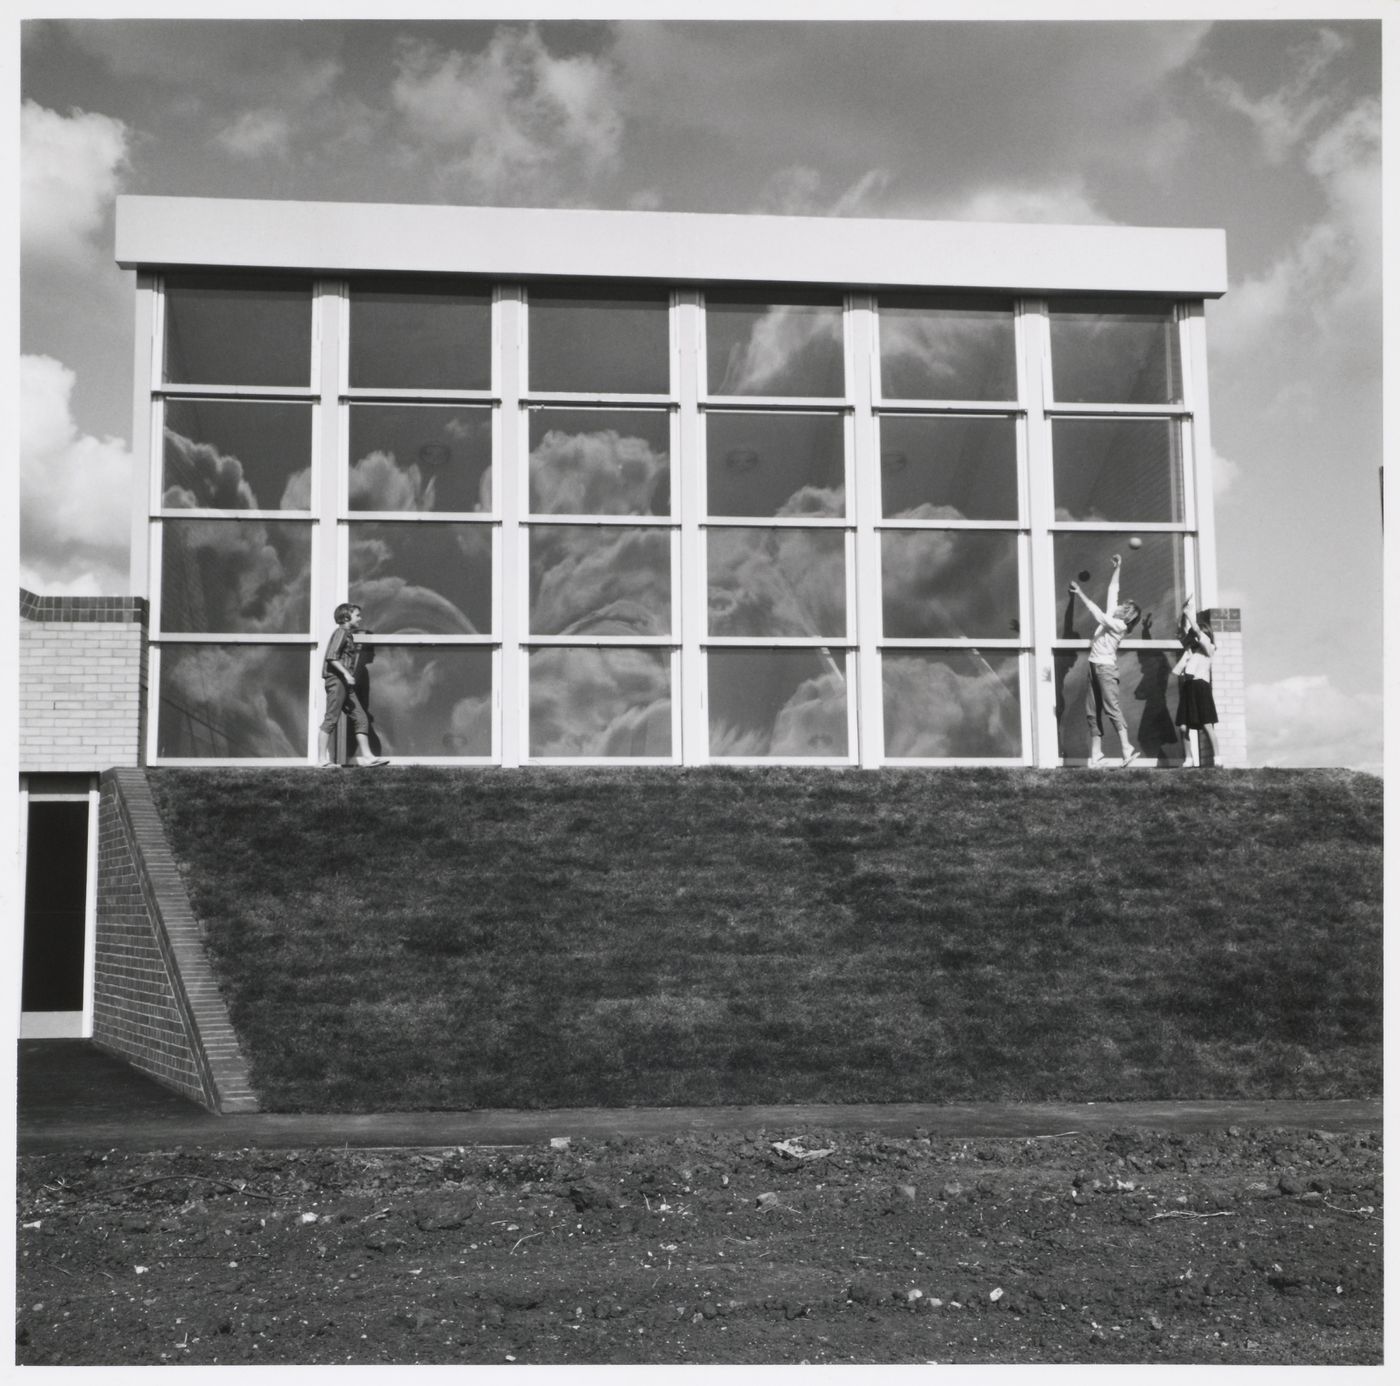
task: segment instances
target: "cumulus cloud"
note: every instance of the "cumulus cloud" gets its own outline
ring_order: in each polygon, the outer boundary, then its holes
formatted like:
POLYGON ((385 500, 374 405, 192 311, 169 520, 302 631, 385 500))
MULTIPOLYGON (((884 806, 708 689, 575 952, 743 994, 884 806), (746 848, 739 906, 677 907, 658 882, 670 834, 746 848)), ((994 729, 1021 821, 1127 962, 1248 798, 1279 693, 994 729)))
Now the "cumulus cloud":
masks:
POLYGON ((581 175, 585 180, 616 165, 624 124, 619 88, 608 60, 594 55, 553 56, 534 25, 523 28, 499 27, 483 52, 444 51, 418 39, 404 39, 398 47, 392 97, 410 138, 428 145, 441 178, 486 198, 523 192, 556 193, 581 175))
POLYGON ((1265 157, 1272 163, 1280 163, 1289 156, 1308 131, 1331 107, 1332 98, 1318 86, 1332 60, 1346 48, 1346 42, 1335 30, 1321 29, 1308 47, 1298 50, 1294 71, 1280 88, 1257 98, 1249 97, 1239 80, 1219 75, 1207 75, 1207 87, 1223 105, 1246 118, 1255 127, 1265 157))
POLYGON ((1382 773, 1383 700, 1379 694, 1349 693, 1335 687, 1327 674, 1302 674, 1265 684, 1248 684, 1246 691, 1247 754, 1250 765, 1290 767, 1344 767, 1382 773))
POLYGON ((24 255, 71 264, 85 264, 96 255, 96 241, 116 195, 128 159, 129 131, 121 120, 75 109, 65 116, 26 99, 21 114, 21 236, 24 255))
POLYGON ((1112 220, 1097 208, 1078 180, 1072 182, 1042 185, 1027 184, 989 185, 977 189, 936 213, 947 219, 992 222, 1063 224, 1067 225, 1105 223, 1112 220))
POLYGON ((650 515, 669 511, 669 453, 654 450, 645 438, 621 435, 615 428, 584 432, 550 428, 530 453, 531 508, 539 514, 650 515))
POLYGON ((272 109, 259 109, 245 112, 215 134, 215 141, 236 158, 255 159, 273 156, 285 159, 290 151, 291 122, 285 113, 272 109))
MULTIPOLYGON (((1324 30, 1315 49, 1301 57, 1297 73, 1277 92, 1250 105, 1264 156, 1274 161, 1297 157, 1303 170, 1314 179, 1325 200, 1324 214, 1305 228, 1270 266, 1240 283, 1211 311, 1211 349, 1229 357, 1244 356, 1288 339, 1287 328, 1311 329, 1322 336, 1317 358, 1343 370, 1379 340, 1381 292, 1381 109, 1379 99, 1371 96, 1338 111, 1332 94, 1315 92, 1315 85, 1342 40, 1324 30)), ((1236 109, 1247 103, 1229 84, 1213 83, 1217 96, 1236 109)))
POLYGON ((670 658, 668 652, 639 649, 590 649, 553 647, 536 650, 530 658, 530 754, 538 756, 668 756, 671 752, 670 658))
POLYGON ((23 356, 20 371, 20 485, 22 578, 30 589, 53 594, 117 595, 128 591, 131 459, 127 444, 119 438, 96 438, 79 432, 70 405, 76 374, 60 362, 45 356, 23 356))
POLYGON ((1241 476, 1241 469, 1238 463, 1217 451, 1213 451, 1212 456, 1213 497, 1218 501, 1230 494, 1241 476))

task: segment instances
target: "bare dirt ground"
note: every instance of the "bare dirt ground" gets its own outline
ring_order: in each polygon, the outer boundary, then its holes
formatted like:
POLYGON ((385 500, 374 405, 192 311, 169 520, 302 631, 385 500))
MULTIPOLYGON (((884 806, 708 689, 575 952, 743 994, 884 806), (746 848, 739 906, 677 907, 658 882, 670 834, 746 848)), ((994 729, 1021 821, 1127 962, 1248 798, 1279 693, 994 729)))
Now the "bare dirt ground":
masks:
POLYGON ((1380 1130, 1341 1132, 1237 1128, 1195 1135, 1135 1130, 1016 1139, 902 1139, 800 1128, 493 1149, 61 1153, 20 1157, 16 1359, 22 1364, 233 1363, 1110 1363, 1377 1364, 1382 1360, 1382 1158, 1380 1130))

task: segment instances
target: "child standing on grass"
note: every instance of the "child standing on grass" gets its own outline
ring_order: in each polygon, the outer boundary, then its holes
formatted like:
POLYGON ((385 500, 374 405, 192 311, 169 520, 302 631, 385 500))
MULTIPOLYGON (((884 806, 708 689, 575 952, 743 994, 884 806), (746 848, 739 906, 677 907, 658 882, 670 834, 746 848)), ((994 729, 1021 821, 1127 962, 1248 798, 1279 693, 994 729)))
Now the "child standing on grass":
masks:
POLYGON ((1179 699, 1176 723, 1183 731, 1184 754, 1183 768, 1198 768, 1202 763, 1198 749, 1198 733, 1203 733, 1210 747, 1213 763, 1218 763, 1218 747, 1215 732, 1218 717, 1213 697, 1211 663, 1215 650, 1213 631, 1207 616, 1197 617, 1193 611, 1194 595, 1188 595, 1182 611, 1178 632, 1185 650, 1172 671, 1179 679, 1179 699))
POLYGON ((335 608, 336 628, 329 638, 323 660, 323 673, 326 695, 326 709, 319 733, 319 768, 339 768, 332 754, 332 741, 343 711, 349 715, 358 751, 352 763, 362 767, 387 765, 387 759, 374 756, 368 741, 369 721, 355 688, 360 649, 353 636, 362 625, 363 610, 355 604, 343 603, 335 608))
POLYGON ((1118 599, 1122 557, 1114 553, 1105 610, 1099 608, 1074 581, 1069 584, 1069 593, 1078 597, 1097 623, 1090 646, 1085 707, 1090 737, 1089 767, 1096 768, 1107 762, 1103 752, 1103 721, 1105 713, 1117 731, 1122 759, 1121 766, 1125 769, 1140 757, 1131 743, 1126 721, 1121 709, 1117 657, 1119 645, 1138 620, 1142 612, 1135 601, 1118 599))

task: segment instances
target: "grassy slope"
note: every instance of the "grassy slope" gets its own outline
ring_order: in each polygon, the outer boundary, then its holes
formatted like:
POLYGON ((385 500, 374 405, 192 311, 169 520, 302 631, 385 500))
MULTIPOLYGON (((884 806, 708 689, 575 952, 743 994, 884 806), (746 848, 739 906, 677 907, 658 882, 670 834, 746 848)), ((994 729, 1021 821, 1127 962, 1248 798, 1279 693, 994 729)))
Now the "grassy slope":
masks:
POLYGON ((1347 772, 1266 771, 1136 774, 1000 771, 652 770, 482 771, 394 768, 373 772, 154 770, 150 777, 269 1111, 824 1101, 1102 1100, 1375 1095, 1381 1086, 1381 781, 1347 772))

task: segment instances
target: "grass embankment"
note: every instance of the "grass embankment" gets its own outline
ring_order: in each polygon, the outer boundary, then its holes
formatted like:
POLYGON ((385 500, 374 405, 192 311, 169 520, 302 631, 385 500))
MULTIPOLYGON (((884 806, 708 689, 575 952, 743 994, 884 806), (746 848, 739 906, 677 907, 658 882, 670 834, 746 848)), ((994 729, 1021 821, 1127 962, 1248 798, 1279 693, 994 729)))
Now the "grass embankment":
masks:
POLYGON ((1381 781, 1348 772, 1268 771, 1132 774, 1005 771, 649 770, 472 771, 404 767, 368 772, 159 770, 149 776, 212 948, 265 1110, 293 1111, 728 1103, 1361 1097, 1381 1092, 1381 781))

